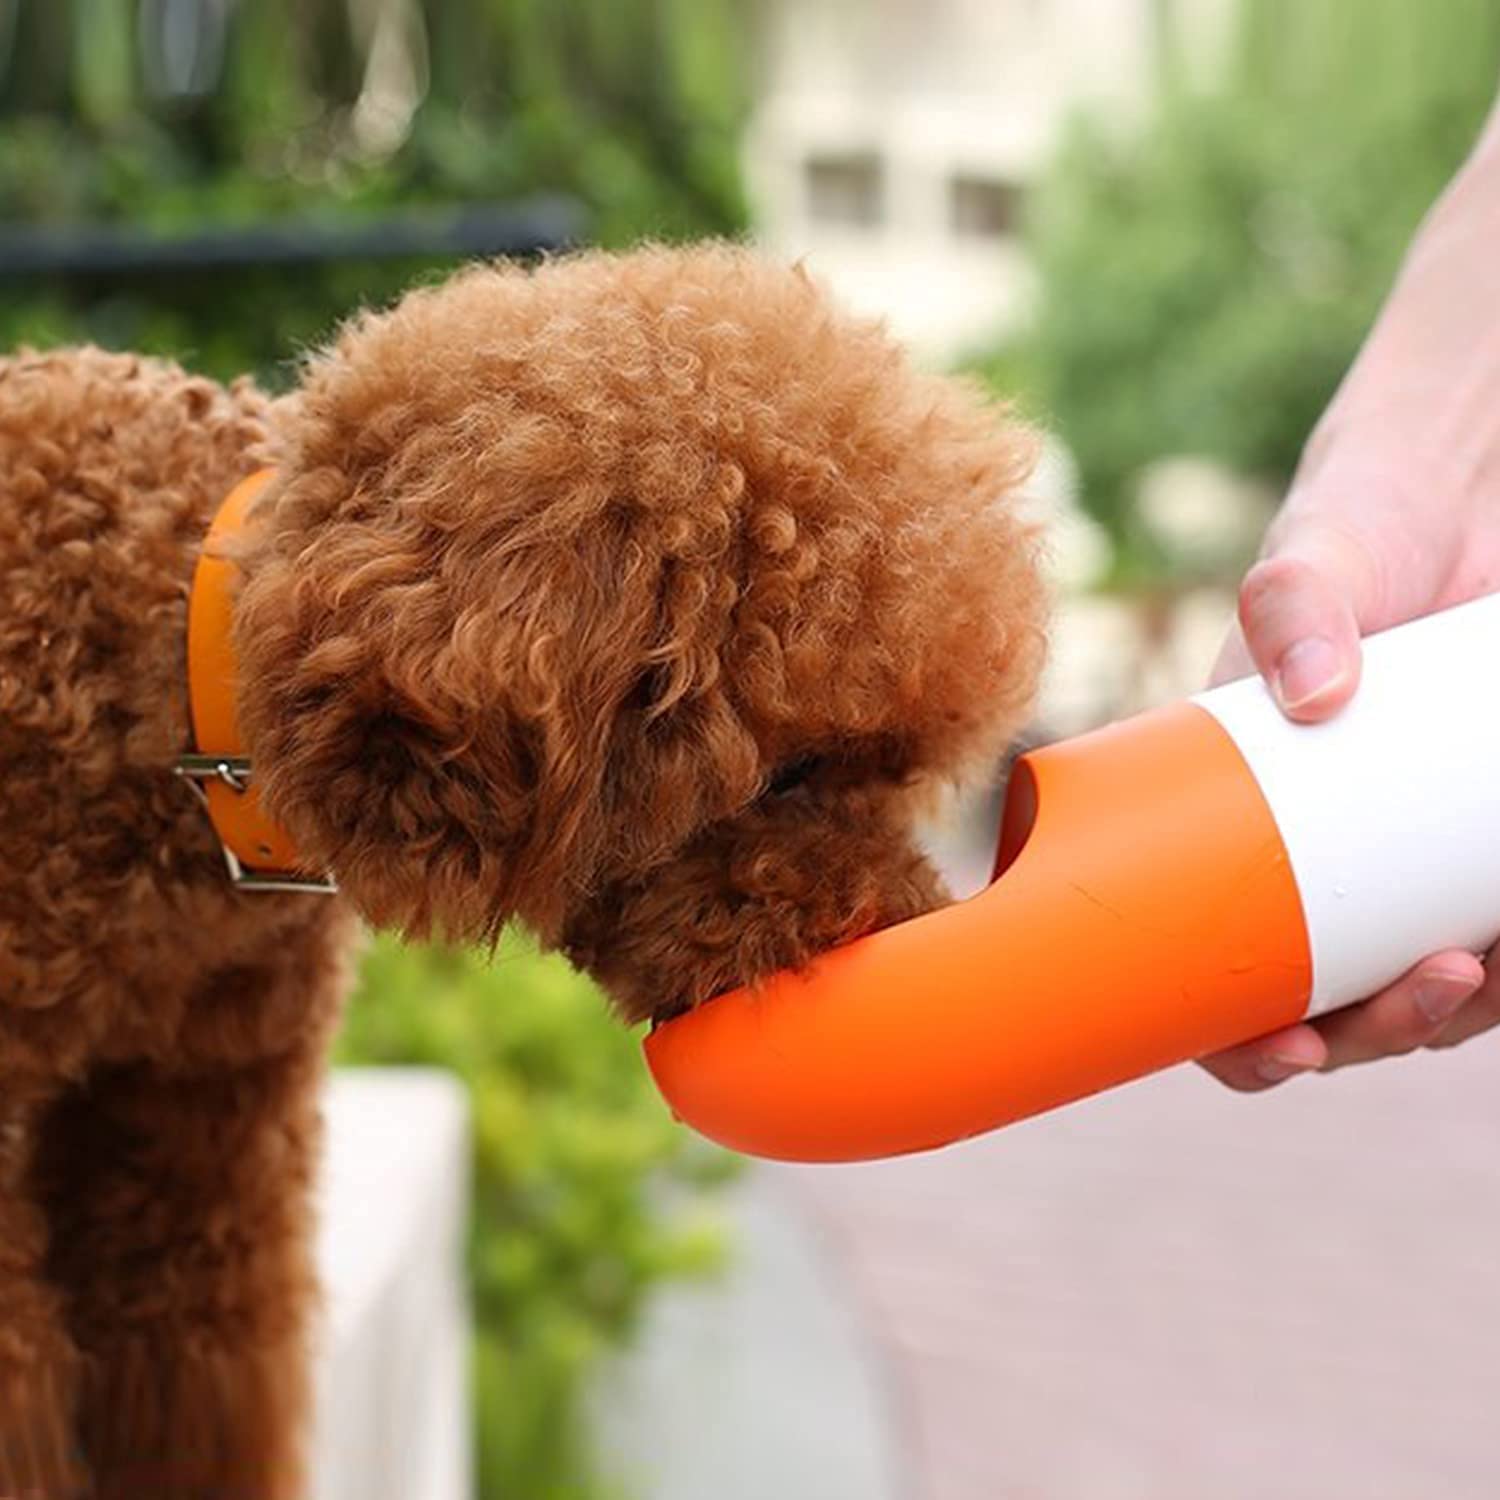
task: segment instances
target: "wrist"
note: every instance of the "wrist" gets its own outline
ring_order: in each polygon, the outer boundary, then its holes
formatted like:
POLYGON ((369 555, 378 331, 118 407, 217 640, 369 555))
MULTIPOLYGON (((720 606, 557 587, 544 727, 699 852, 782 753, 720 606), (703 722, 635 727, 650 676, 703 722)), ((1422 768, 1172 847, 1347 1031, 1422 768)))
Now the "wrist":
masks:
POLYGON ((1414 503, 1472 504, 1500 483, 1500 315, 1500 261, 1493 249, 1500 236, 1500 110, 1498 106, 1480 143, 1430 214, 1413 242, 1382 313, 1309 442, 1296 481, 1298 486, 1330 463, 1361 469, 1384 489, 1390 478, 1415 490, 1414 503))

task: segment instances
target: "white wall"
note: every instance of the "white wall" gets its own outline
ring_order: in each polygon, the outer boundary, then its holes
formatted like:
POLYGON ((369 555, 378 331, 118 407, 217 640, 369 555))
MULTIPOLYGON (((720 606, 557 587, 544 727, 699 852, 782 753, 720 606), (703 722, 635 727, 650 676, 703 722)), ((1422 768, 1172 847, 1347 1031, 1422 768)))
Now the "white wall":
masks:
POLYGON ((451 1074, 427 1068, 338 1069, 327 1088, 325 1153, 320 1185, 318 1259, 326 1297, 319 1344, 311 1500, 468 1500, 472 1493, 472 1418, 468 1385, 469 1321, 464 1263, 471 1156, 466 1095, 451 1074))

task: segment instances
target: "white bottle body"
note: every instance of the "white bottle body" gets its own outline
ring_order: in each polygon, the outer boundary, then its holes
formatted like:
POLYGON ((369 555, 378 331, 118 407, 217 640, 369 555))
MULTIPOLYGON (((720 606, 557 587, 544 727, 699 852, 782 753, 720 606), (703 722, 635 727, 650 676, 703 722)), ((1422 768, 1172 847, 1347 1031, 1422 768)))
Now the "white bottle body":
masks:
POLYGON ((1355 699, 1331 720, 1317 725, 1293 725, 1282 715, 1259 678, 1227 684, 1195 698, 1234 739, 1272 810, 1301 895, 1312 958, 1310 1016, 1359 1000, 1381 989, 1429 953, 1452 947, 1483 953, 1500 937, 1500 596, 1496 594, 1372 636, 1364 642, 1364 671, 1355 699))

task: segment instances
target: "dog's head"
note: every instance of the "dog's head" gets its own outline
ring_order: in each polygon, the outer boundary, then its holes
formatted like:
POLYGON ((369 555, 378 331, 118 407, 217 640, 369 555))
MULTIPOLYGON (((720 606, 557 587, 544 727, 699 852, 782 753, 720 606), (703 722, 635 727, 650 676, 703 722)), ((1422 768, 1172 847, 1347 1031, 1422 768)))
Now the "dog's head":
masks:
POLYGON ((1031 437, 960 383, 914 373, 878 327, 837 316, 808 277, 723 246, 569 258, 535 270, 479 268, 351 324, 280 413, 282 471, 256 515, 237 616, 244 728, 267 806, 375 924, 483 940, 514 915, 599 977, 628 1016, 665 1015, 942 900, 940 885, 913 842, 912 822, 926 791, 991 761, 1028 706, 1042 654, 1041 601, 1032 536, 1007 503, 1031 464, 1031 437))

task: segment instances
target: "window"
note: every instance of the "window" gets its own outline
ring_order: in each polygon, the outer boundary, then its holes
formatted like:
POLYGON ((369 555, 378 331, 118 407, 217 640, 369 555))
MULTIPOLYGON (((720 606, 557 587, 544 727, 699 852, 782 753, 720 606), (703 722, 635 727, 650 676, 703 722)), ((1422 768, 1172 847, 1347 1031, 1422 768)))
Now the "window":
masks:
POLYGON ((842 226, 871 227, 877 225, 882 218, 883 176, 880 160, 872 153, 813 156, 806 161, 805 174, 808 215, 814 222, 842 226))
POLYGON ((952 231, 958 238, 994 239, 1006 237, 1016 232, 1019 218, 1020 190, 1016 184, 999 179, 967 174, 956 174, 950 181, 950 215, 952 231))

